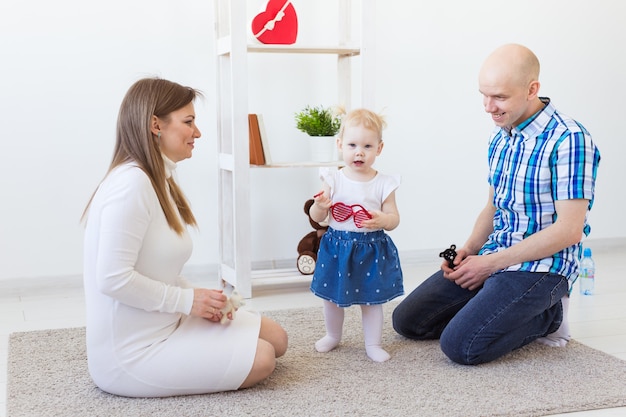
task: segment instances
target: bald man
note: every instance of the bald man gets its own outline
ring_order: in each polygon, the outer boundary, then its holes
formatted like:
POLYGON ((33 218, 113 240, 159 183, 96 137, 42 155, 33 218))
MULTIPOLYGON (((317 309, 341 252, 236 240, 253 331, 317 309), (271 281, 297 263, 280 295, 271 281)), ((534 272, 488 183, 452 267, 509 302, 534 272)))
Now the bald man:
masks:
POLYGON ((556 347, 564 347, 570 338, 566 317, 571 285, 577 276, 582 250, 581 239, 591 231, 586 219, 593 203, 596 177, 600 155, 588 132, 581 124, 557 111, 549 98, 539 96, 539 61, 533 52, 521 45, 509 44, 496 49, 485 61, 479 73, 479 90, 483 98, 483 106, 495 124, 488 146, 489 184, 487 203, 478 216, 471 234, 454 258, 452 269, 446 260, 439 270, 420 285, 398 305, 393 314, 393 328, 404 337, 418 340, 439 339, 442 350, 452 361, 462 364, 478 364, 492 361, 535 340, 556 347))

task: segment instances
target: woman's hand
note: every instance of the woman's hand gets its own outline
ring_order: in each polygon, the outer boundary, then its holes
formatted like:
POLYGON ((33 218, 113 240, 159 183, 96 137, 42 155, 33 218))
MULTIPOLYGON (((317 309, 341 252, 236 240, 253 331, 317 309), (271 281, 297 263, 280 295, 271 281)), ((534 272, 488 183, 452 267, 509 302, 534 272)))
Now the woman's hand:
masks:
POLYGON ((219 322, 224 314, 220 310, 226 306, 227 296, 223 294, 222 290, 195 288, 194 291, 194 299, 190 315, 201 317, 214 322, 219 322))

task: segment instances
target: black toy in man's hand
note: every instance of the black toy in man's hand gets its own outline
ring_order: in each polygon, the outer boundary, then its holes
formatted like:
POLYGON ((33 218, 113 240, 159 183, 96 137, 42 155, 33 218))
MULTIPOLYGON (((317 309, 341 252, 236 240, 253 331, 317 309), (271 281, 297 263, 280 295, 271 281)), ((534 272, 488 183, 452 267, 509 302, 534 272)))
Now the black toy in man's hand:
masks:
POLYGON ((455 266, 453 262, 457 254, 455 250, 456 249, 456 245, 452 244, 450 247, 439 254, 439 257, 443 257, 444 259, 448 261, 448 266, 453 269, 455 266))

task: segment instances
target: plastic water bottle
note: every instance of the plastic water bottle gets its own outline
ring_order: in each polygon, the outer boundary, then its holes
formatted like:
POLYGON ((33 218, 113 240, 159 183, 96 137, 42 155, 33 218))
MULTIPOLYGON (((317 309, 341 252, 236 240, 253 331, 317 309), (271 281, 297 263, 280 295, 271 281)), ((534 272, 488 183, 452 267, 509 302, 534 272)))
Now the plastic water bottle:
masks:
POLYGON ((579 278, 580 284, 580 293, 583 295, 592 295, 594 290, 595 278, 595 263, 592 257, 592 252, 590 248, 585 248, 583 253, 583 257, 581 261, 579 278))

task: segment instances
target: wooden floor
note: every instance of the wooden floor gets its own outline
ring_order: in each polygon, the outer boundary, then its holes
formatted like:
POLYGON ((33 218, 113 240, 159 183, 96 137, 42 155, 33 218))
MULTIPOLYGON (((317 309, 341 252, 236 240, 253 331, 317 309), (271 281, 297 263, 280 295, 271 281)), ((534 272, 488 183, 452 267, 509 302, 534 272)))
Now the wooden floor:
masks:
MULTIPOLYGON (((25 280, 0 281, 0 417, 6 417, 7 353, 8 335, 13 332, 46 329, 85 326, 84 300, 81 277, 63 277, 25 280)), ((595 294, 590 296, 584 296, 575 291, 571 298, 569 320, 573 339, 626 361, 626 268, 626 239, 589 242, 593 250, 597 268, 595 294)), ((321 301, 310 293, 306 276, 296 281, 281 279, 273 283, 270 278, 256 281, 253 288, 253 298, 246 300, 246 308, 262 311, 313 306, 321 306, 321 301)), ((439 258, 429 262, 403 262, 405 289, 407 293, 438 268, 439 258)), ((573 417, 588 416, 626 416, 626 408, 609 409, 566 414, 573 417)), ((196 282, 214 288, 217 283, 216 279, 207 278, 196 282)), ((625 385, 626 381, 615 381, 625 385)))

